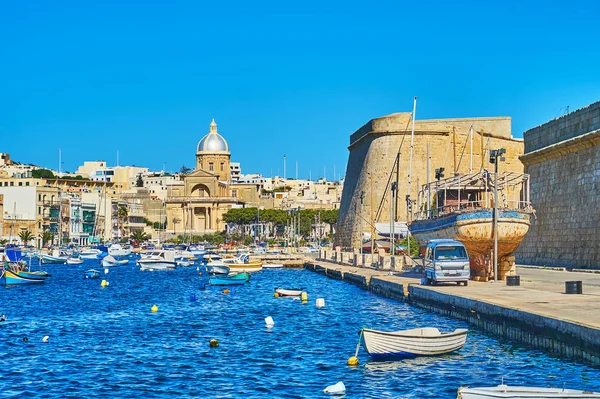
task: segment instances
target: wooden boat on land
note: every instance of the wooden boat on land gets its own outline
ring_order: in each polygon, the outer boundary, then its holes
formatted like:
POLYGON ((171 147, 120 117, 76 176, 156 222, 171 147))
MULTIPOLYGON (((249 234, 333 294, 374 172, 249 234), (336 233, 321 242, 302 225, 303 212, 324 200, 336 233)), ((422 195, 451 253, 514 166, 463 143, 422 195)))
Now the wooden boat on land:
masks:
MULTIPOLYGON (((423 185, 419 193, 417 204, 418 213, 409 226, 410 231, 420 246, 425 246, 428 240, 446 238, 458 240, 467 248, 470 258, 472 276, 490 276, 493 271, 494 223, 494 174, 484 170, 482 172, 458 175, 423 185)), ((516 250, 524 238, 530 227, 530 218, 534 211, 531 205, 529 195, 529 175, 518 173, 507 172, 498 174, 498 240, 499 278, 503 278, 515 262, 511 256, 516 250)))
POLYGON ((364 346, 369 355, 373 357, 406 357, 439 355, 452 352, 462 348, 465 344, 468 331, 467 329, 458 329, 449 333, 442 333, 437 328, 431 327, 421 328, 389 332, 363 328, 362 331, 362 338, 364 346))
POLYGON ((303 290, 302 288, 294 288, 288 289, 280 288, 276 288, 275 291, 280 296, 299 296, 302 294, 303 290))
POLYGON ((462 387, 458 389, 458 394, 457 399, 491 399, 495 398, 518 399, 553 399, 557 398, 566 399, 585 399, 600 398, 600 393, 578 390, 559 388, 544 388, 515 386, 500 385, 495 387, 490 387, 474 388, 462 387))
POLYGON ((246 283, 246 279, 237 278, 233 278, 217 276, 214 276, 209 278, 209 284, 215 286, 221 286, 238 285, 242 285, 246 283))

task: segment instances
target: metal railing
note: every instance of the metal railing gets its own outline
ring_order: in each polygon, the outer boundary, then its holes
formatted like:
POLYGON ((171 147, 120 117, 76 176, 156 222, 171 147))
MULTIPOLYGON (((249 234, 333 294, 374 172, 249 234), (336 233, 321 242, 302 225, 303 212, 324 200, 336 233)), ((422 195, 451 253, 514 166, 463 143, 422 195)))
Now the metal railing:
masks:
MULTIPOLYGON (((469 201, 461 202, 461 204, 455 204, 432 208, 428 211, 425 209, 420 211, 415 214, 415 219, 425 219, 437 217, 456 212, 475 210, 479 209, 484 210, 493 210, 493 202, 489 201, 485 201, 469 201)), ((500 200, 498 206, 498 210, 517 210, 526 211, 530 209, 531 205, 529 201, 513 200, 500 200)))

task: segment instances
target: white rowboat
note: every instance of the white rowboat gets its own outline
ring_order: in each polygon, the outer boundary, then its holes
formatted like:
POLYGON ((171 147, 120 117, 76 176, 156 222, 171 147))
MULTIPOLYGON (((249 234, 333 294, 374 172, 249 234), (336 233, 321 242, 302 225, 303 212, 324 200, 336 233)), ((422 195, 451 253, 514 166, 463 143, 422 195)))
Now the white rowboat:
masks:
POLYGON ((363 339, 364 347, 371 357, 406 357, 439 355, 455 351, 462 348, 465 344, 468 331, 467 329, 458 329, 453 332, 447 333, 442 333, 437 328, 429 327, 421 328, 391 332, 386 332, 363 328, 363 339))
POLYGON ((278 288, 274 291, 281 296, 299 296, 302 294, 303 290, 301 289, 288 289, 278 288))
POLYGON ((461 387, 458 391, 458 399, 488 399, 497 398, 528 399, 533 398, 540 399, 553 399, 557 398, 572 399, 585 399, 600 398, 600 393, 586 391, 558 388, 543 388, 515 386, 500 385, 496 387, 489 387, 475 388, 461 387))
POLYGON ((79 258, 68 258, 67 260, 67 264, 82 264, 84 262, 83 259, 79 258))
POLYGON ((265 268, 272 269, 279 268, 283 268, 283 264, 263 264, 262 267, 265 268))

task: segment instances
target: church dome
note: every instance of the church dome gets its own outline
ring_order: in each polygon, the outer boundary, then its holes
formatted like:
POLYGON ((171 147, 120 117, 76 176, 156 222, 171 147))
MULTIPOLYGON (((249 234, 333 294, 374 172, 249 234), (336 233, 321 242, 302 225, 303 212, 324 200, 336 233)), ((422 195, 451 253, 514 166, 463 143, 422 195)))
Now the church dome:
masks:
POLYGON ((217 132, 217 125, 213 119, 210 125, 210 129, 208 134, 202 138, 198 144, 197 152, 229 152, 228 144, 226 140, 217 132))

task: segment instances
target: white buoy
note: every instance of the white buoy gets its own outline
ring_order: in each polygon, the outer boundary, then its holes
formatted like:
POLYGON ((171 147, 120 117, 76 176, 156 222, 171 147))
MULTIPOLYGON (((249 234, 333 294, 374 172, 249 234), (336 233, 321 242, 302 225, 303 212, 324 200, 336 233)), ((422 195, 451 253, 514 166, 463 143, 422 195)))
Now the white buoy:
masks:
POLYGON ((105 268, 104 271, 105 274, 108 274, 109 273, 109 269, 107 268, 105 268))
POLYGON ((341 381, 333 385, 326 387, 324 391, 322 392, 329 393, 342 393, 346 391, 346 388, 343 382, 341 381))
POLYGON ((321 308, 325 307, 325 302, 324 298, 317 298, 316 301, 316 307, 321 308))
POLYGON ((49 336, 44 336, 42 340, 42 342, 46 343, 49 342, 49 336))
POLYGON ((273 327, 275 323, 274 322, 273 318, 270 316, 269 316, 265 318, 265 322, 267 327, 273 327))

